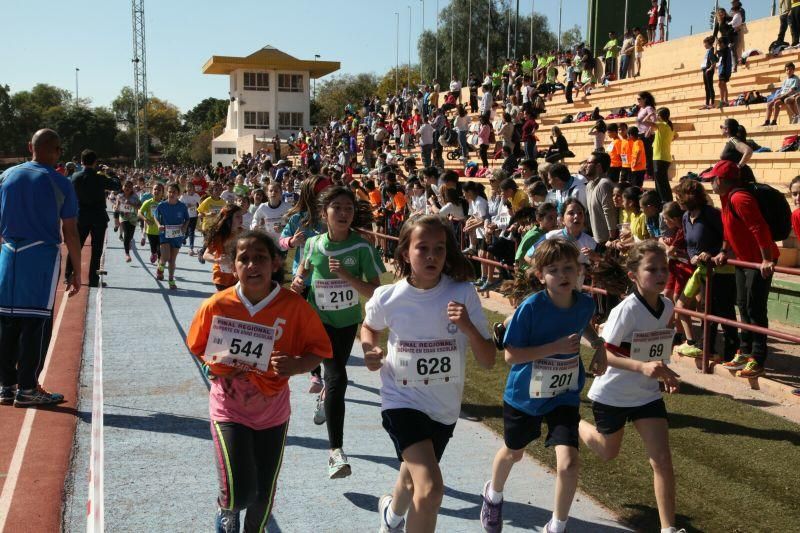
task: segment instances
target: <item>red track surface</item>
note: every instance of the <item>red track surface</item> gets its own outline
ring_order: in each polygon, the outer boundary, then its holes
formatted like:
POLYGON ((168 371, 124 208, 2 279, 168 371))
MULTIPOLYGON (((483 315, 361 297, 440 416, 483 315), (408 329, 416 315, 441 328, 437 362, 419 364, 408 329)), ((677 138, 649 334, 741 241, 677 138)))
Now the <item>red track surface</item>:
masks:
MULTIPOLYGON (((85 284, 79 293, 67 301, 60 330, 52 340, 55 344, 51 362, 43 386, 49 390, 64 394, 66 402, 53 408, 39 409, 34 419, 30 436, 4 531, 8 533, 17 532, 56 532, 60 530, 65 476, 68 472, 70 456, 77 419, 75 409, 78 397, 78 386, 88 294, 88 265, 90 255, 87 250, 82 256, 82 270, 85 284)), ((4 446, 0 447, 0 481, 5 482, 9 466, 26 411, 12 406, 0 406, 0 433, 3 437, 4 446)), ((55 319, 62 303, 64 285, 59 283, 54 312, 55 319)), ((66 248, 62 247, 62 257, 66 258, 66 248)))

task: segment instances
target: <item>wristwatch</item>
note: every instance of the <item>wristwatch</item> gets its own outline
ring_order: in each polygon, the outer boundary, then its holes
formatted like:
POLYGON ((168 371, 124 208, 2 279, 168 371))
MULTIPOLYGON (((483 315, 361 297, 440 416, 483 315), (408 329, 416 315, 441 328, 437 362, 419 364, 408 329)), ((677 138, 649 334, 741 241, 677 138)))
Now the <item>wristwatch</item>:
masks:
POLYGON ((596 350, 603 346, 605 343, 605 341, 603 337, 598 337, 590 343, 591 348, 596 350))

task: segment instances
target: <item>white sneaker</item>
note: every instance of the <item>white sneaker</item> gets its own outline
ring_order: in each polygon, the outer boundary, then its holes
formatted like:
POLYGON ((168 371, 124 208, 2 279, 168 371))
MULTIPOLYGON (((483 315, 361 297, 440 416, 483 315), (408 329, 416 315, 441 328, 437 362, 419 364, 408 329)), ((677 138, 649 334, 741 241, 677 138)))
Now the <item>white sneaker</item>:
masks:
POLYGON ((347 477, 351 475, 351 467, 345 454, 341 448, 338 448, 331 451, 329 456, 328 469, 329 479, 335 479, 347 477))
POLYGON ((324 406, 324 400, 321 394, 317 396, 316 402, 316 406, 314 411, 313 420, 314 424, 319 425, 325 424, 326 420, 326 416, 324 406))
POLYGON ((390 505, 392 500, 392 496, 387 494, 380 497, 378 507, 380 518, 380 527, 377 533, 404 533, 405 529, 405 519, 403 518, 398 526, 394 527, 389 526, 385 520, 386 512, 390 505))

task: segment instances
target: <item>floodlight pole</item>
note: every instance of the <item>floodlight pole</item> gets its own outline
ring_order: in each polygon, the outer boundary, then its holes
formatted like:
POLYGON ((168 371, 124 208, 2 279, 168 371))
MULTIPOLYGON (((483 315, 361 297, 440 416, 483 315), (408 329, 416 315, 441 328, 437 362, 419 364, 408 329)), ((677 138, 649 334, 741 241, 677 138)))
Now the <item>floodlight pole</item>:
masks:
POLYGON ((396 57, 395 80, 395 94, 397 94, 399 90, 399 12, 395 12, 396 18, 396 57))

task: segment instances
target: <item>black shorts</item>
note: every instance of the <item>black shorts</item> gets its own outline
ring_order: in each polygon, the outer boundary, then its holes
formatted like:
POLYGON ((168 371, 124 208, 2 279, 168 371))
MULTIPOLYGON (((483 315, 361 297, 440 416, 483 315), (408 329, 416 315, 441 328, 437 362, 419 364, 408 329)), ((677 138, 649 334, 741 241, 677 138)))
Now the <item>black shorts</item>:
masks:
POLYGON ((514 450, 521 450, 541 435, 541 425, 543 420, 547 422, 548 432, 545 442, 546 447, 561 445, 571 446, 577 449, 579 441, 578 425, 580 420, 579 410, 578 406, 560 406, 541 416, 533 416, 519 410, 504 401, 503 408, 504 432, 504 441, 507 448, 514 450))
POLYGON ((452 435, 456 424, 447 425, 434 421, 427 415, 415 409, 405 408, 382 410, 382 425, 392 439, 399 461, 403 461, 402 452, 411 445, 431 439, 437 461, 440 461, 444 451, 452 435))
POLYGON ((659 399, 654 401, 640 406, 630 407, 617 407, 595 402, 591 403, 596 427, 599 433, 605 435, 609 435, 617 432, 623 428, 627 421, 634 421, 647 418, 661 418, 668 419, 666 408, 663 399, 659 399))

